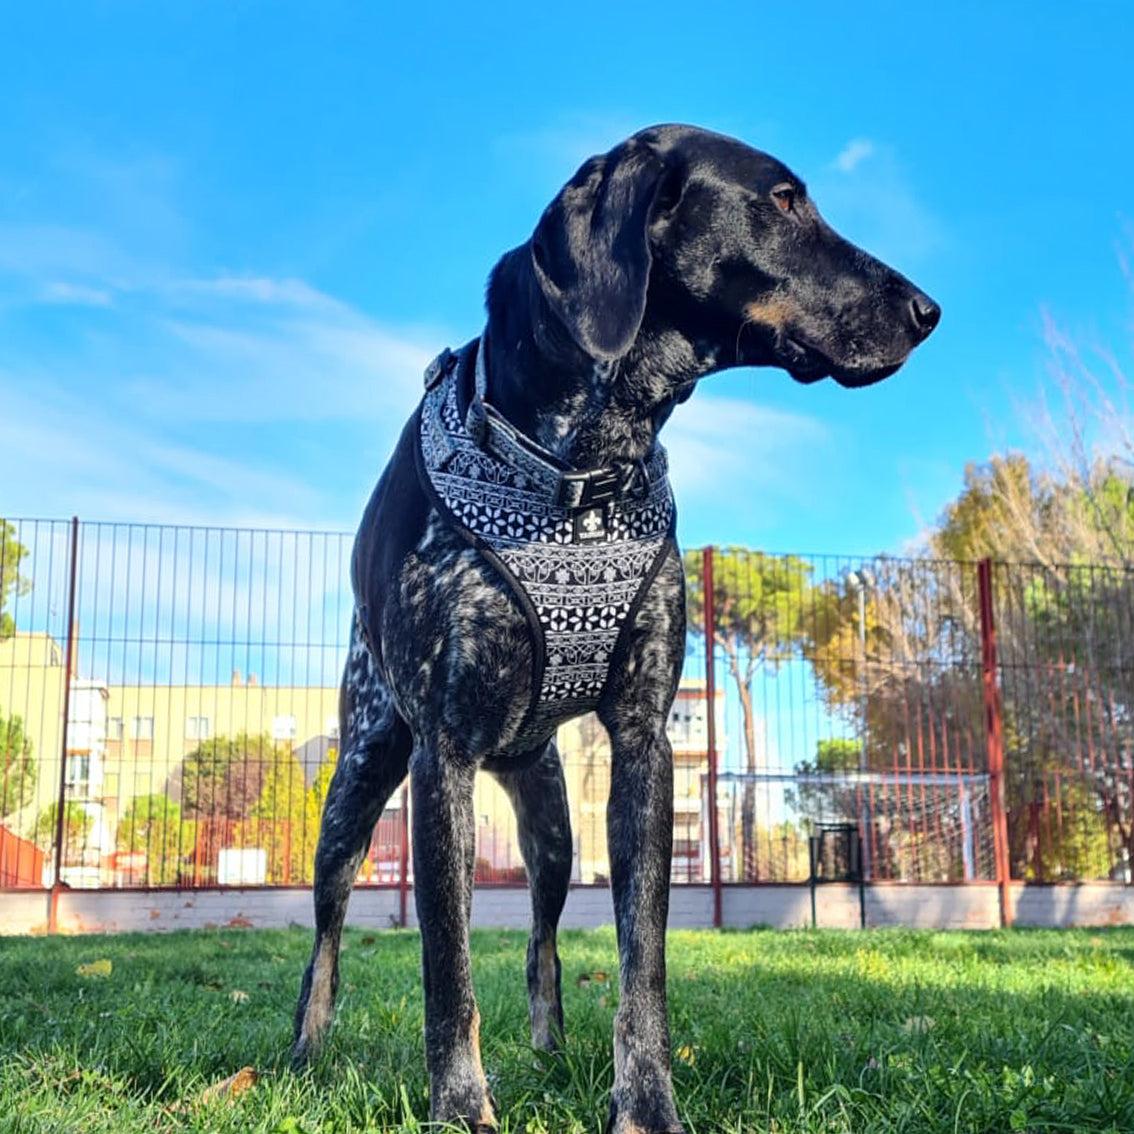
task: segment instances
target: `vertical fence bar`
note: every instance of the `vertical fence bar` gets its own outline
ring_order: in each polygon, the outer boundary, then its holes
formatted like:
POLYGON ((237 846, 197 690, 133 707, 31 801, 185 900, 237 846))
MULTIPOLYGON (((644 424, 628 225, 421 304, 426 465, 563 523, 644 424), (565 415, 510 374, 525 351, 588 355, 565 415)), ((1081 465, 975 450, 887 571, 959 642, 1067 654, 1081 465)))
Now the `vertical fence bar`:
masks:
POLYGON ((403 786, 401 792, 401 800, 399 830, 399 926, 406 929, 408 922, 407 898, 408 884, 408 867, 410 835, 408 821, 408 807, 409 791, 408 786, 403 786))
POLYGON ((997 879, 1000 893, 1000 918, 1002 927, 1010 927, 1012 920, 1009 890, 1009 865, 1005 800, 1004 770, 999 689, 997 681, 997 665, 991 559, 985 558, 978 563, 978 580, 982 649, 984 700, 990 786, 990 803, 997 879))
POLYGON ((63 698, 61 738, 60 745, 60 768, 54 848, 55 857, 48 920, 48 932, 54 934, 57 930, 57 906, 61 885, 61 874, 65 840, 65 815, 68 736, 70 713, 70 699, 73 676, 75 641, 75 614, 79 525, 78 516, 73 516, 71 526, 71 550, 69 571, 64 694, 63 698))
POLYGON ((713 891, 713 927, 720 928, 722 924, 722 890, 717 800, 717 782, 718 766, 715 711, 716 700, 715 681, 715 604, 713 574, 713 546, 703 548, 703 573, 706 694, 708 704, 706 710, 706 731, 708 750, 708 825, 711 883, 713 891))

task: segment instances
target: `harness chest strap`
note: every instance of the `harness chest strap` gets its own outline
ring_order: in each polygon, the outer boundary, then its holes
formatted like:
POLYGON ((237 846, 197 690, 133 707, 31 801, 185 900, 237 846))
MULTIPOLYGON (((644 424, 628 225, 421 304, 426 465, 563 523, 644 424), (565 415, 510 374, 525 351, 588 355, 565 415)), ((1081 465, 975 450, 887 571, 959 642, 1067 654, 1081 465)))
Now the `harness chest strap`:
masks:
POLYGON ((632 477, 616 466, 586 471, 567 470, 522 435, 484 400, 483 363, 476 381, 481 395, 472 397, 467 414, 459 413, 457 389, 469 366, 472 343, 458 357, 446 351, 426 372, 426 391, 421 408, 419 438, 423 484, 436 505, 469 542, 487 552, 527 612, 537 659, 537 676, 529 718, 536 721, 544 712, 562 716, 565 709, 584 711, 597 705, 626 620, 672 539, 674 511, 663 449, 658 445, 632 477))

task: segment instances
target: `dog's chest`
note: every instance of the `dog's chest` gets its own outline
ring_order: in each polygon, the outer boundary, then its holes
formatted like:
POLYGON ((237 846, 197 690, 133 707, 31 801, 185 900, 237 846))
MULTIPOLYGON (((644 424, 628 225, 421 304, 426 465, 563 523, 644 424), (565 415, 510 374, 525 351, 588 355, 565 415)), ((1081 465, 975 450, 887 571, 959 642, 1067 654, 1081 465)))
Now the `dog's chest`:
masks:
POLYGON ((672 537, 674 507, 662 450, 658 449, 642 496, 596 507, 571 509, 558 505, 537 471, 506 462, 477 445, 466 430, 458 410, 454 374, 425 393, 420 416, 421 469, 435 503, 469 542, 487 554, 525 609, 533 638, 538 673, 529 725, 595 708, 602 693, 621 631, 672 537))

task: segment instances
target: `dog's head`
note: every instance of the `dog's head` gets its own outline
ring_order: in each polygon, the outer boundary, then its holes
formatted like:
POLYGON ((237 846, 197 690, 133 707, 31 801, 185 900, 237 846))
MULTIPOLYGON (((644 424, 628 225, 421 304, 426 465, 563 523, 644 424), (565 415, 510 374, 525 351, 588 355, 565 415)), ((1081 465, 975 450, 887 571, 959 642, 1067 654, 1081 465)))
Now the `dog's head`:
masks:
POLYGON ((595 360, 608 361, 628 354, 642 330, 653 324, 679 330, 712 370, 744 365, 777 365, 805 383, 830 375, 846 386, 866 385, 893 374, 937 325, 941 309, 909 280, 839 236, 823 221, 799 177, 776 159, 730 138, 686 126, 657 126, 638 133, 607 154, 589 159, 546 209, 530 243, 532 263, 541 293, 576 344, 595 360))

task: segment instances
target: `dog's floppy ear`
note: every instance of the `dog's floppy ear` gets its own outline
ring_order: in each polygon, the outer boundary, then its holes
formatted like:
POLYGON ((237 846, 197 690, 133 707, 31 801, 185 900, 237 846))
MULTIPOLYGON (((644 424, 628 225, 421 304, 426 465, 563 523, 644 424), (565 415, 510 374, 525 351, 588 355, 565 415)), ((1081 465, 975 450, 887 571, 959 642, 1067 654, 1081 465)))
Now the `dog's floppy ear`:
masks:
POLYGON ((550 305, 580 347, 595 359, 610 360, 625 354, 635 338, 644 314, 651 258, 647 230, 665 167, 660 156, 641 142, 629 142, 604 155, 589 159, 546 209, 531 240, 531 254, 537 280, 550 305))

